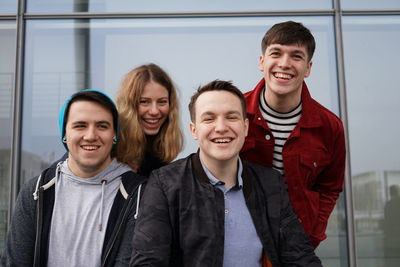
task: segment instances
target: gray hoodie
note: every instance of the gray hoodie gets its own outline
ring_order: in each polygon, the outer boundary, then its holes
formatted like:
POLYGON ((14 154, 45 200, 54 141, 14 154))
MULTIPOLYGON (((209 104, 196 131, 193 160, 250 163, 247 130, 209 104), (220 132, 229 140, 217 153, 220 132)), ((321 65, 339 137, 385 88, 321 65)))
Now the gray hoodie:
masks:
POLYGON ((95 176, 90 178, 81 178, 74 175, 68 167, 68 161, 61 163, 56 174, 55 187, 55 198, 49 238, 49 243, 48 266, 52 267, 71 266, 75 266, 96 267, 101 265, 101 258, 103 245, 109 214, 112 207, 115 196, 119 189, 121 182, 121 175, 130 169, 127 165, 118 162, 114 159, 107 168, 95 176))

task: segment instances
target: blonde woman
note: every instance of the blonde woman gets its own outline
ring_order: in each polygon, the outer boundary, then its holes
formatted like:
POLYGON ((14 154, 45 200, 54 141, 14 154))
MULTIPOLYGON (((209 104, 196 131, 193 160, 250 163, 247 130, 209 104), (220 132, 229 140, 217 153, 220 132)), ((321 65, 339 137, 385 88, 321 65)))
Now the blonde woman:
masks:
POLYGON ((177 101, 177 91, 172 81, 166 72, 155 64, 140 65, 126 74, 122 82, 121 87, 117 95, 116 101, 120 117, 121 130, 120 139, 116 146, 116 152, 118 160, 127 164, 139 173, 145 176, 149 176, 152 170, 162 167, 173 160, 182 149, 183 143, 183 138, 179 123, 179 105, 177 101))

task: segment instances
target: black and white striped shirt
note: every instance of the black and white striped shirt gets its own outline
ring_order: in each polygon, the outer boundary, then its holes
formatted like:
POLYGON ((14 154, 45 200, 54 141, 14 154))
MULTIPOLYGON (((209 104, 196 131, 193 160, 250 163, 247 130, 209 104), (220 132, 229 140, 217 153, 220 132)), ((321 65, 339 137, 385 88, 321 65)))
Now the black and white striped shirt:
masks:
POLYGON ((273 168, 279 171, 284 175, 284 170, 282 154, 283 147, 287 139, 299 121, 301 117, 302 106, 301 101, 295 109, 289 112, 285 113, 278 112, 269 107, 266 102, 264 96, 265 88, 260 95, 259 103, 260 111, 268 126, 271 130, 275 140, 273 159, 273 168))

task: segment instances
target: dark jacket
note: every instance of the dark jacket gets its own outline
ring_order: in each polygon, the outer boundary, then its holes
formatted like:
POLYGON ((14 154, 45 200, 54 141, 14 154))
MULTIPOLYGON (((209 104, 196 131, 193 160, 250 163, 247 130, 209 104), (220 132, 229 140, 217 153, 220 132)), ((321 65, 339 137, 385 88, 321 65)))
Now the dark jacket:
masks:
MULTIPOLYGON (((54 205, 55 191, 53 185, 46 189, 42 186, 47 184, 55 176, 56 166, 54 163, 51 167, 43 171, 41 175, 38 192, 36 201, 34 198, 34 194, 38 178, 36 177, 25 183, 20 192, 17 200, 11 224, 8 233, 6 244, 6 248, 1 262, 3 266, 46 266, 48 254, 49 236, 49 232, 54 205)), ((146 179, 130 170, 122 175, 122 183, 125 190, 128 195, 124 196, 121 190, 118 191, 109 215, 102 254, 102 266, 116 266, 122 262, 129 262, 131 250, 131 238, 136 220, 135 216, 137 199, 141 196, 139 190, 144 190, 143 185, 146 179)))
MULTIPOLYGON (((224 197, 222 192, 211 184, 201 165, 198 154, 193 154, 188 157, 172 163, 153 172, 149 179, 142 201, 133 241, 133 253, 130 266, 170 266, 211 267, 223 265, 224 233, 224 197)), ((257 232, 263 246, 264 251, 274 266, 321 266, 320 260, 315 256, 310 240, 305 233, 291 207, 285 184, 280 174, 274 170, 243 162, 243 193, 257 232)))
MULTIPOLYGON (((325 232, 329 217, 342 190, 344 178, 345 164, 345 138, 342 123, 336 115, 312 99, 304 82, 301 93, 302 105, 302 113, 300 121, 290 135, 283 147, 282 153, 285 175, 292 204, 296 213, 299 217, 306 232, 312 240, 313 246, 317 247, 320 242, 326 238, 325 232)), ((247 116, 249 120, 249 131, 240 155, 245 160, 268 167, 272 167, 275 140, 271 131, 261 114, 259 106, 260 95, 266 85, 263 78, 255 89, 245 94, 247 105, 247 116)))

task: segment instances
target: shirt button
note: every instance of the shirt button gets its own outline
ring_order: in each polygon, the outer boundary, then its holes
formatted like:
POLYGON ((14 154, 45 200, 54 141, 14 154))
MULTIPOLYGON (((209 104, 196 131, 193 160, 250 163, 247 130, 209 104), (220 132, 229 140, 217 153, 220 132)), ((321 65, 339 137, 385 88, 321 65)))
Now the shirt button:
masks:
POLYGON ((317 163, 315 162, 313 162, 313 166, 316 167, 317 167, 317 163))
POLYGON ((265 137, 266 140, 270 140, 271 138, 271 137, 268 133, 265 137))
POLYGON ((258 117, 258 120, 261 120, 261 117, 258 117))
POLYGON ((225 214, 229 213, 229 210, 225 209, 225 214))
POLYGON ((225 194, 224 197, 225 201, 227 198, 227 196, 225 194))

